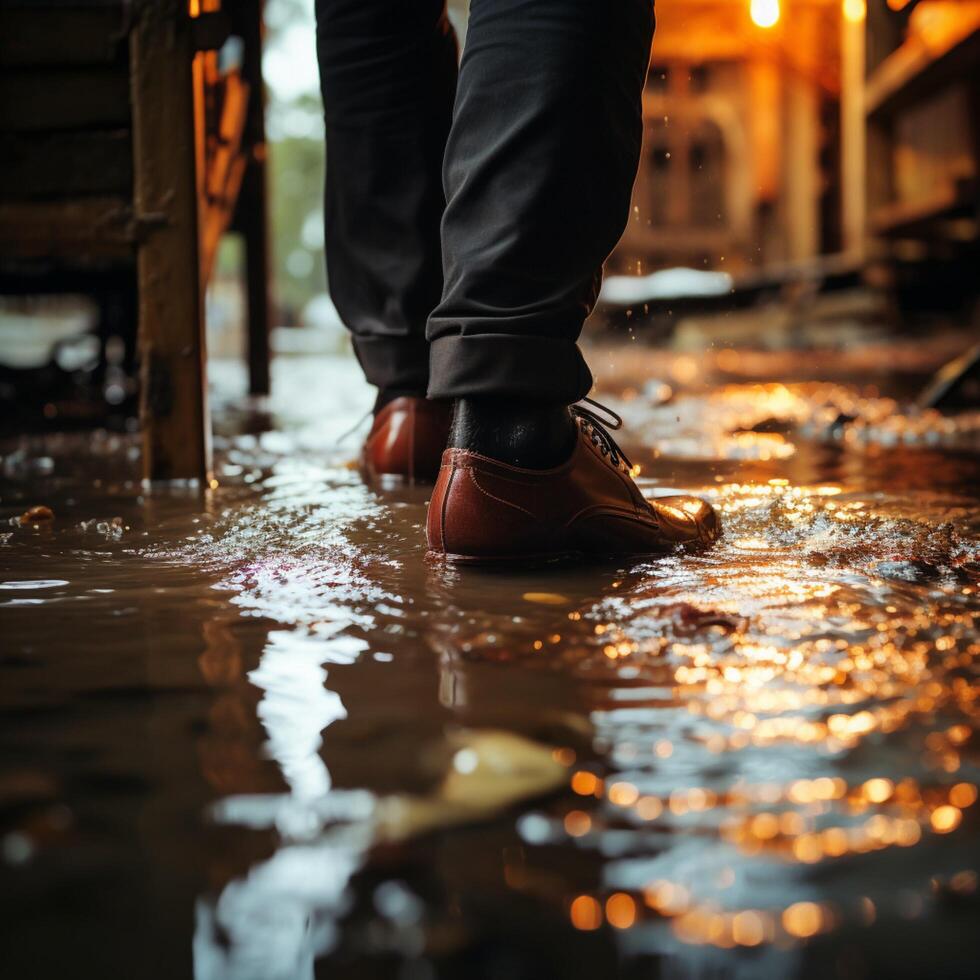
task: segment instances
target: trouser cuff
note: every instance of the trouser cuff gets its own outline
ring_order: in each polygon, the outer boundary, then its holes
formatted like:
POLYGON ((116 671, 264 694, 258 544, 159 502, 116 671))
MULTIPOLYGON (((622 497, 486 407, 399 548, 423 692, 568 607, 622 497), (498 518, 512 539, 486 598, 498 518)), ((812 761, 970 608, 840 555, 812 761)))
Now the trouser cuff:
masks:
POLYGON ((382 336, 352 336, 355 353, 368 382, 383 390, 418 391, 421 396, 428 386, 429 374, 429 346, 424 337, 382 336))
POLYGON ((430 343, 430 376, 428 396, 434 399, 505 395, 555 403, 572 404, 583 398, 592 387, 593 378, 577 345, 567 340, 535 336, 484 334, 443 336, 430 343))

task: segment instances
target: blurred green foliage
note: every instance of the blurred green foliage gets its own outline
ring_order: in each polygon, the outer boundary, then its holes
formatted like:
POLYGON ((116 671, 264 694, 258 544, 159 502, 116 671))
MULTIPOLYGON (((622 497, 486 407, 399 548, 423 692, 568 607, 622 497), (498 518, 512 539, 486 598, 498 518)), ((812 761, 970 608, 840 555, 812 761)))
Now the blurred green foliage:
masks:
POLYGON ((267 119, 273 288, 281 323, 293 322, 310 298, 326 290, 322 216, 325 149, 319 91, 309 88, 309 70, 315 59, 315 32, 312 0, 267 0, 265 7, 265 52, 280 53, 304 81, 298 94, 276 86, 274 73, 267 81, 267 119))
POLYGON ((274 294, 284 322, 296 315, 310 298, 326 289, 326 282, 322 236, 322 204, 324 173, 324 148, 322 140, 291 136, 269 142, 270 216, 273 244, 273 264, 274 294))

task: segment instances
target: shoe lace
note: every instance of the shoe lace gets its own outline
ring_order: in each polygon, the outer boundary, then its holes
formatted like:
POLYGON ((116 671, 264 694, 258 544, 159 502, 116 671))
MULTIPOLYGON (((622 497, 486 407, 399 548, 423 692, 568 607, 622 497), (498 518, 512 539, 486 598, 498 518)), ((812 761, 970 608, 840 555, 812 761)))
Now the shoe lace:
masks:
POLYGON ((344 443, 356 432, 362 427, 369 417, 373 416, 373 409, 368 409, 352 426, 337 437, 334 444, 334 448, 339 448, 344 443))
POLYGON ((582 404, 571 405, 572 415, 580 420, 593 443, 617 467, 624 466, 628 470, 633 470, 633 464, 608 430, 618 431, 623 425, 623 419, 610 408, 586 396, 582 401, 593 407, 589 408, 582 404), (598 412, 605 413, 601 416, 598 412))

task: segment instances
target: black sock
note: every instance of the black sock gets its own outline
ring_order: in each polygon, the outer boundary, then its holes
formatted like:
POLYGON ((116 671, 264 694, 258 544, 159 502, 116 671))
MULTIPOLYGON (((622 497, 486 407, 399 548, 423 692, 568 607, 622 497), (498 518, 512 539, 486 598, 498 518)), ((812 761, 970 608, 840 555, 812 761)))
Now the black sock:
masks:
POLYGON ((373 414, 377 415, 385 406, 396 398, 406 396, 412 397, 425 398, 425 390, 411 389, 385 389, 379 388, 373 409, 373 414))
POLYGON ((508 398, 487 398, 457 399, 448 447, 467 449, 506 463, 524 468, 545 469, 560 465, 568 459, 574 447, 577 428, 567 406, 508 398))

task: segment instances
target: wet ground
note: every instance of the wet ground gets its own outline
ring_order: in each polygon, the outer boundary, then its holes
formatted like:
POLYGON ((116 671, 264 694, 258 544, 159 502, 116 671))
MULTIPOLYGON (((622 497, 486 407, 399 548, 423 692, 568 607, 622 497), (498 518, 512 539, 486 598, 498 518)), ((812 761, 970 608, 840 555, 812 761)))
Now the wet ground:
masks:
POLYGON ((237 367, 217 364, 217 484, 203 495, 192 488, 139 488, 135 441, 119 435, 36 436, 5 448, 0 467, 0 888, 4 977, 382 978, 715 977, 967 977, 977 972, 980 852, 976 592, 980 575, 980 415, 916 414, 903 398, 932 363, 916 344, 845 354, 719 352, 703 357, 607 347, 592 354, 605 398, 627 417, 626 445, 650 494, 680 486, 708 496, 723 513, 725 536, 710 552, 627 565, 500 574, 452 570, 423 561, 424 491, 373 494, 349 465, 358 437, 336 442, 371 402, 352 361, 341 358, 280 359, 273 402, 263 411, 236 403, 237 367))

